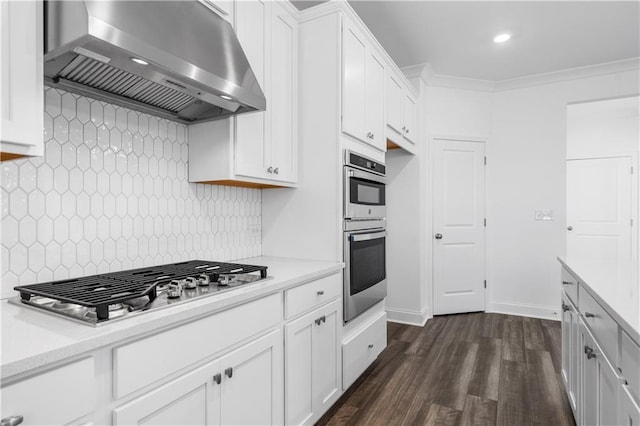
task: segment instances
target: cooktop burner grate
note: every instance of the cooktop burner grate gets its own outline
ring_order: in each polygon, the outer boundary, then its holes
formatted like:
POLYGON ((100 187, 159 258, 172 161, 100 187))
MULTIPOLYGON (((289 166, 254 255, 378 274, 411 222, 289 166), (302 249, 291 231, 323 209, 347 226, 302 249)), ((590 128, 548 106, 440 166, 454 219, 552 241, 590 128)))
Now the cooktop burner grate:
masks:
POLYGON ((193 260, 183 262, 78 278, 23 286, 14 287, 23 301, 29 301, 32 296, 39 296, 95 309, 96 316, 98 321, 107 320, 109 316, 109 307, 132 299, 147 296, 150 302, 156 298, 158 290, 173 280, 181 280, 188 277, 196 277, 202 274, 208 274, 211 281, 217 281, 221 275, 236 274, 248 274, 259 272, 261 278, 267 278, 267 267, 261 266, 193 260))

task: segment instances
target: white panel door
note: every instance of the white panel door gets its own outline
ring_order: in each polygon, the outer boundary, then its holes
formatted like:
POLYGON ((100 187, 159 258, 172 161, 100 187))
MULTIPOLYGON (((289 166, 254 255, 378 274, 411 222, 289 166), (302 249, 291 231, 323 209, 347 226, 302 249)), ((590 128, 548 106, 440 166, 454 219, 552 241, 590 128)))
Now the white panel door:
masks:
POLYGON ((481 311, 485 310, 485 231, 484 224, 485 202, 484 143, 438 139, 434 139, 434 168, 433 185, 434 197, 433 212, 434 314, 445 314, 465 312, 481 311))
POLYGON ((320 415, 326 411, 338 399, 340 386, 339 373, 341 366, 339 355, 340 351, 338 334, 338 330, 342 325, 342 321, 339 321, 339 311, 340 302, 336 301, 316 311, 320 314, 321 321, 314 330, 313 352, 315 356, 313 367, 314 387, 317 399, 317 407, 313 407, 316 414, 320 415))
POLYGON ((386 151, 386 138, 384 132, 385 125, 384 120, 384 67, 383 63, 371 49, 367 54, 366 77, 366 102, 365 106, 366 114, 366 120, 367 142, 379 150, 386 151))
POLYGON ((404 122, 403 135, 409 142, 415 143, 417 135, 416 120, 416 102, 414 98, 409 93, 405 93, 403 105, 403 112, 404 122))
POLYGON ((635 299, 632 283, 632 219, 633 215, 632 204, 632 157, 614 157, 567 161, 567 256, 589 259, 599 263, 599 268, 609 284, 609 288, 600 290, 615 292, 607 296, 615 298, 624 305, 625 301, 630 304, 635 299))
POLYGON ((387 126, 401 134, 404 120, 403 113, 403 90, 402 85, 400 82, 400 78, 395 75, 391 69, 389 68, 385 87, 386 91, 386 120, 387 126))

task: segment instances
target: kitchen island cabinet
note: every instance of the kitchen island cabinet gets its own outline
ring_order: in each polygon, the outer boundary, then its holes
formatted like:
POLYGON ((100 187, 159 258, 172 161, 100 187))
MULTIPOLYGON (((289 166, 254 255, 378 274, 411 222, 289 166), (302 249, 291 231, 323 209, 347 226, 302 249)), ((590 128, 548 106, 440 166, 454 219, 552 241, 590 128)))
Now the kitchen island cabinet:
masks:
POLYGON ((609 268, 599 268, 598 261, 571 258, 560 260, 562 267, 562 290, 563 306, 562 329, 562 378, 573 410, 577 425, 611 425, 615 424, 630 425, 637 424, 638 414, 640 371, 640 325, 635 314, 624 309, 616 309, 616 306, 626 306, 626 302, 619 303, 610 277, 602 273, 609 268))
POLYGON ((44 152, 44 138, 43 134, 44 112, 43 68, 43 6, 41 1, 29 0, 25 1, 0 1, 0 43, 1 47, 0 74, 0 90, 2 102, 0 109, 1 120, 0 131, 0 161, 30 156, 42 156, 44 152), (32 24, 25 27, 24 22, 32 24))

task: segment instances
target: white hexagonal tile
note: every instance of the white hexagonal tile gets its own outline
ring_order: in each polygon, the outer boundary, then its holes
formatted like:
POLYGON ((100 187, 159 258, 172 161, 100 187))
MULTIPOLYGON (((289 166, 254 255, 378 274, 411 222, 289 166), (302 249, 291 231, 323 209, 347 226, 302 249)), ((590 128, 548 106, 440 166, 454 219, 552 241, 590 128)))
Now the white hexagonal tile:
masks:
POLYGON ((39 243, 34 243, 28 250, 28 266, 31 271, 38 273, 45 265, 45 247, 39 243))
POLYGON ((25 161, 20 165, 19 170, 19 174, 20 186, 24 191, 29 192, 36 188, 37 184, 37 174, 36 169, 31 162, 25 161))
POLYGON ((116 214, 121 217, 122 217, 126 216, 127 212, 127 197, 123 194, 119 194, 116 198, 116 214))
POLYGON ((76 102, 77 117, 80 122, 84 124, 90 120, 91 116, 91 111, 90 104, 87 98, 81 96, 76 102))
POLYGON ((83 132, 84 145, 91 149, 97 146, 97 127, 91 122, 89 122, 85 124, 84 123, 83 132))
POLYGON ((122 133, 117 127, 110 130, 110 146, 112 151, 117 152, 122 149, 122 133))
POLYGON ((58 91, 49 87, 45 92, 45 109, 50 116, 56 118, 61 112, 61 97, 58 91))
POLYGON ((28 214, 33 218, 37 219, 43 216, 45 212, 45 198, 43 192, 37 189, 28 194, 28 214))
POLYGON ((71 143, 66 143, 62 145, 61 155, 62 154, 62 164, 68 171, 76 167, 76 150, 75 146, 71 143))
POLYGON ((145 156, 140 156, 138 159, 139 169, 139 173, 146 178, 150 176, 148 176, 149 166, 149 159, 145 156))
POLYGON ((122 131, 126 129, 127 129, 127 116, 128 110, 125 109, 119 106, 116 110, 116 127, 120 129, 122 131))
POLYGON ((148 135, 144 137, 144 155, 149 158, 153 157, 154 149, 154 142, 153 138, 149 135, 148 135))
POLYGON ((70 192, 65 192, 61 198, 61 208, 63 216, 69 219, 76 215, 76 198, 74 194, 70 192))
POLYGON ((70 219, 69 224, 69 237, 72 242, 77 243, 83 239, 83 221, 79 216, 75 216, 70 219))
POLYGON ((156 137, 153 141, 154 154, 153 154, 156 159, 159 159, 163 157, 163 143, 161 139, 156 137))
POLYGON ((18 162, 8 161, 3 163, 2 164, 2 187, 9 192, 13 190, 19 186, 19 174, 18 162))
POLYGON ((66 142, 69 136, 68 123, 67 119, 62 116, 59 116, 54 119, 53 126, 54 124, 54 137, 59 143, 66 142))
POLYGON ((77 119, 73 119, 69 124, 69 140, 76 146, 81 146, 84 142, 84 127, 82 123, 77 119))
POLYGON ((104 161, 104 154, 101 148, 97 147, 95 147, 91 149, 91 169, 97 172, 101 171, 103 169, 104 161))
MULTIPOLYGON (((37 274, 37 282, 41 283, 53 281, 53 271, 50 269, 45 267, 40 270, 37 274)), ((45 250, 45 260, 46 258, 46 248, 45 250)))
POLYGON ((112 194, 118 194, 121 192, 122 188, 122 176, 116 173, 112 173, 109 177, 110 181, 109 187, 112 194))
POLYGON ((116 257, 116 244, 114 240, 115 239, 109 238, 105 240, 104 245, 104 260, 110 263, 114 261, 116 257))
POLYGON ((107 125, 102 125, 97 128, 97 146, 101 148, 103 151, 106 150, 110 147, 110 133, 109 128, 105 126, 107 125))
POLYGON ((177 129, 177 141, 180 143, 184 143, 186 140, 186 126, 182 125, 178 125, 176 131, 177 129))
POLYGON ((11 248, 10 255, 10 271, 18 276, 20 276, 27 269, 28 263, 28 248, 21 244, 16 244, 11 248))
POLYGON ((54 227, 53 221, 49 216, 44 216, 37 220, 37 238, 39 242, 45 245, 52 241, 53 237, 54 227))
POLYGON ((83 183, 84 191, 89 194, 93 194, 97 189, 97 175, 91 168, 83 173, 83 183))
POLYGON ((91 102, 91 111, 90 109, 91 119, 92 123, 97 127, 103 124, 104 119, 103 106, 101 102, 95 100, 91 102))
POLYGON ((116 156, 116 171, 121 174, 123 174, 127 172, 127 154, 122 151, 119 151, 116 156))
POLYGON ((103 215, 104 211, 104 200, 102 195, 98 193, 95 193, 91 195, 91 215, 96 218, 97 218, 103 215))
POLYGON ((114 106, 110 104, 105 104, 104 107, 104 124, 110 129, 114 127, 115 125, 116 115, 114 106))
POLYGON ((1 215, 4 219, 4 217, 9 215, 9 192, 6 191, 5 188, 0 188, 0 198, 1 196, 0 205, 1 215))
POLYGON ((87 240, 80 240, 76 245, 76 257, 78 265, 86 266, 91 260, 91 246, 87 240))
POLYGON ((106 240, 109 236, 110 229, 110 225, 109 218, 105 216, 103 216, 97 219, 97 235, 100 240, 106 240))
POLYGON ((45 159, 47 163, 50 167, 54 168, 58 167, 61 163, 61 145, 55 140, 53 139, 46 142, 45 147, 45 159))
POLYGON ((147 134, 149 130, 149 118, 150 116, 146 114, 140 114, 138 117, 138 129, 139 133, 143 135, 143 136, 147 134))
POLYGON ((20 243, 24 244, 27 247, 31 246, 36 240, 37 227, 36 222, 31 216, 26 216, 20 220, 19 227, 19 233, 20 243))
POLYGON ((105 171, 109 173, 113 173, 115 171, 116 165, 116 154, 111 149, 107 149, 104 153, 104 167, 105 171))
POLYGON ((76 195, 80 194, 83 190, 83 186, 84 174, 77 168, 73 168, 69 174, 69 188, 72 193, 76 195))
POLYGON ((1 235, 2 245, 10 248, 17 244, 19 240, 19 236, 18 231, 19 231, 18 222, 16 219, 10 216, 2 217, 1 226, 2 233, 1 235))
POLYGON ((122 235, 122 219, 116 216, 117 217, 113 217, 110 221, 110 236, 114 239, 119 239, 122 235))
POLYGON ((183 144, 181 147, 181 158, 182 162, 186 163, 188 160, 188 146, 187 144, 183 144))
POLYGON ((157 158, 153 157, 149 158, 149 175, 153 178, 159 177, 158 176, 158 171, 159 169, 158 162, 157 158))
POLYGON ((127 130, 122 133, 122 151, 127 155, 131 155, 133 152, 133 134, 129 131, 127 130))
POLYGON ((77 155, 76 160, 76 165, 79 170, 84 171, 88 170, 91 166, 91 162, 90 151, 88 147, 84 145, 77 146, 76 155, 77 155))
POLYGON ((116 200, 113 194, 110 193, 105 195, 104 200, 104 215, 110 218, 116 215, 116 200))
POLYGON ((127 129, 132 133, 134 133, 138 131, 138 115, 136 112, 132 111, 128 111, 127 122, 127 129))
POLYGON ((76 100, 71 93, 66 92, 62 96, 62 114, 66 119, 70 121, 76 117, 76 100))
POLYGON ((62 216, 58 216, 54 221, 54 237, 55 241, 59 242, 63 242, 69 239, 69 226, 68 219, 62 216))
POLYGON ((158 137, 158 130, 159 120, 158 118, 153 116, 149 116, 149 128, 148 132, 151 137, 154 138, 158 137))
POLYGON ((67 241, 62 244, 62 257, 61 261, 63 265, 67 268, 71 268, 75 264, 76 260, 76 246, 72 241, 67 241))
POLYGON ((138 174, 133 177, 133 192, 136 196, 140 197, 144 192, 144 180, 142 176, 138 174))
POLYGON ((109 191, 109 174, 105 171, 100 171, 97 175, 97 190, 99 194, 106 195, 109 191))
POLYGON ((142 237, 144 233, 144 220, 142 216, 137 216, 133 218, 133 236, 138 239, 142 237))
POLYGON ((45 113, 43 118, 44 118, 44 130, 43 134, 44 138, 43 137, 44 141, 47 141, 53 138, 54 133, 53 132, 53 118, 47 113, 45 113))
POLYGON ((133 135, 133 151, 137 156, 141 156, 144 152, 144 139, 142 135, 138 133, 137 133, 133 135))
POLYGON ((103 258, 104 250, 103 243, 101 240, 93 240, 91 243, 91 258, 95 261, 100 262, 103 258))
POLYGON ((54 170, 54 188, 57 192, 61 194, 67 191, 69 187, 69 173, 65 168, 59 167, 54 170))
POLYGON ((9 211, 11 215, 17 219, 20 219, 26 215, 28 210, 28 196, 21 188, 17 188, 17 189, 10 193, 9 200, 9 211))
POLYGON ((83 230, 84 238, 89 241, 95 240, 97 236, 97 218, 90 216, 84 220, 83 225, 83 230))

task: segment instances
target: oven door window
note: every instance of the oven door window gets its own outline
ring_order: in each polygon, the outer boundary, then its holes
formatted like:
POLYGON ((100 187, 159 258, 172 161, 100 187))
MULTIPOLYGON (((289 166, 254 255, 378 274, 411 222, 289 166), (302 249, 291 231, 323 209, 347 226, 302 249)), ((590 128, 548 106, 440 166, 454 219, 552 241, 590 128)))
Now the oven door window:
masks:
POLYGON ((378 206, 385 206, 385 184, 375 182, 359 178, 351 177, 350 180, 350 203, 355 204, 378 206))
POLYGON ((385 251, 386 237, 376 238, 376 239, 360 241, 350 241, 349 248, 350 263, 349 267, 350 281, 350 294, 354 295, 375 285, 386 278, 386 264, 385 251))

